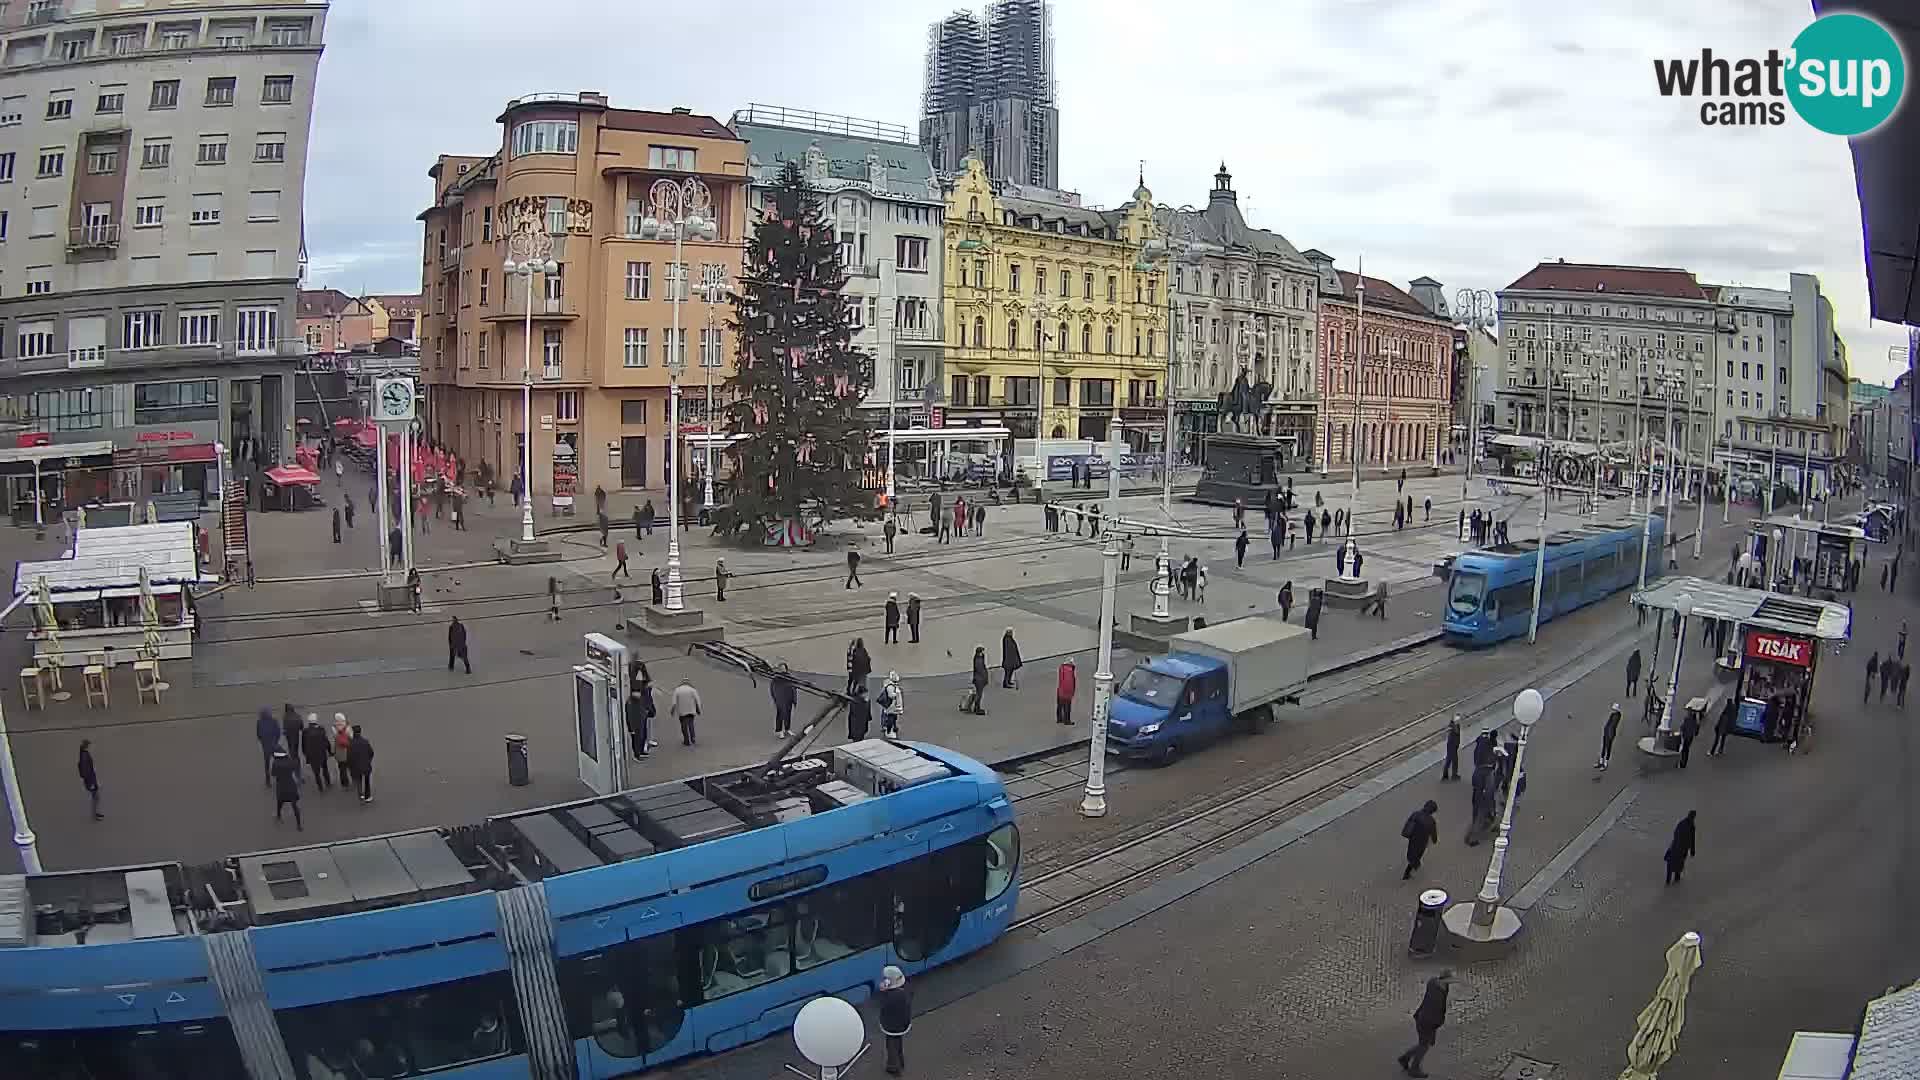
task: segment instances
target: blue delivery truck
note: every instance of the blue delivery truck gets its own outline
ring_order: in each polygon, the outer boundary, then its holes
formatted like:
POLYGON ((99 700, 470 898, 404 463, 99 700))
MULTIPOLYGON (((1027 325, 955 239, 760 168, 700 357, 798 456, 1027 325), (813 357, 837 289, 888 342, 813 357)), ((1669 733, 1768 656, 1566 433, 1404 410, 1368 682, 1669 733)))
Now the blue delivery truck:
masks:
POLYGON ((1269 617, 1249 616, 1172 637, 1168 653, 1135 666, 1118 689, 1109 713, 1108 750, 1124 757, 1169 763, 1186 752, 1235 731, 1257 733, 1273 722, 1275 706, 1296 702, 1307 681, 1312 637, 1307 629, 1269 617))

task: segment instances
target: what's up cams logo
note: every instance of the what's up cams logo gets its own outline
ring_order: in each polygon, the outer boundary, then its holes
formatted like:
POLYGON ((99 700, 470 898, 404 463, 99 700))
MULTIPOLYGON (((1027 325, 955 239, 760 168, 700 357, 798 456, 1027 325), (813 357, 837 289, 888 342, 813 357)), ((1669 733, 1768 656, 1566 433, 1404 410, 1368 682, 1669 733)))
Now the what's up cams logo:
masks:
POLYGON ((1657 89, 1663 97, 1700 98, 1699 121, 1705 126, 1776 126, 1786 123, 1788 104, 1808 124, 1825 133, 1850 137, 1869 133, 1890 118, 1900 105, 1905 89, 1906 60, 1899 43, 1878 21, 1854 13, 1836 13, 1816 19, 1799 34, 1788 51, 1769 50, 1764 58, 1727 59, 1704 47, 1698 57, 1653 60, 1657 89))

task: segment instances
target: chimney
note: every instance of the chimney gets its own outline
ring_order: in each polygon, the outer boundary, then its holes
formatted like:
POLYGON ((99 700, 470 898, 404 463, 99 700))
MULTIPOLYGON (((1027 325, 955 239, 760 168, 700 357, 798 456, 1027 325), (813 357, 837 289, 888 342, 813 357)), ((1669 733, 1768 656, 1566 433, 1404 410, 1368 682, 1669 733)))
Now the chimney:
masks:
POLYGON ((675 115, 691 115, 691 108, 683 106, 677 106, 672 108, 671 113, 675 115))

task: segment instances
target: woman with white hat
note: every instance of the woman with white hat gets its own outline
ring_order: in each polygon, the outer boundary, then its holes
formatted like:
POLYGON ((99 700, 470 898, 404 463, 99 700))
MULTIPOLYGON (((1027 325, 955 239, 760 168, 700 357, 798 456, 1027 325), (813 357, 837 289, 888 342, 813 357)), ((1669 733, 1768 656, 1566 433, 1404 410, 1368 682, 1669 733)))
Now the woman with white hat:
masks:
POLYGON ((899 737, 899 721, 904 712, 904 699, 899 674, 890 670, 877 699, 881 711, 882 737, 899 737))
POLYGON ((889 965, 883 968, 877 996, 879 1007, 879 1024, 884 1037, 886 1052, 885 1071, 890 1075, 900 1075, 904 1070, 903 1042, 911 1027, 912 999, 903 970, 896 966, 889 965))

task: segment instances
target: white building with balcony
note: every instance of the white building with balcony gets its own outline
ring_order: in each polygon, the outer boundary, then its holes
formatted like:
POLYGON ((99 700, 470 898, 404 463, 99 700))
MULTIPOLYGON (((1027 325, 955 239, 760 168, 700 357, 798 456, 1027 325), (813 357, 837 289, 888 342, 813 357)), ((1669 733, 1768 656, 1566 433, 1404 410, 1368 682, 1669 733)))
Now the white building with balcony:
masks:
POLYGON ((874 359, 875 377, 864 407, 883 410, 891 404, 902 412, 898 422, 924 421, 926 407, 940 400, 942 380, 942 287, 944 196, 928 157, 903 127, 837 115, 751 104, 733 115, 729 126, 749 144, 750 206, 757 211, 771 196, 761 186, 772 183, 789 161, 798 163, 811 184, 821 191, 824 214, 835 229, 849 281, 844 291, 857 329, 852 344, 874 359))
POLYGON ((114 484, 148 490, 205 490, 215 443, 226 443, 242 463, 272 464, 292 457, 294 363, 303 350, 295 325, 308 138, 327 7, 301 0, 178 0, 165 4, 118 0, 37 0, 0 5, 0 287, 0 392, 12 417, 51 442, 114 442, 114 484))
POLYGON ((1776 482, 1800 490, 1802 469, 1810 471, 1815 490, 1824 490, 1826 471, 1845 451, 1847 364, 1845 347, 1834 329, 1831 305, 1813 274, 1793 273, 1786 290, 1736 286, 1710 287, 1718 306, 1719 433, 1714 458, 1739 476, 1759 481, 1771 472, 1776 482))

